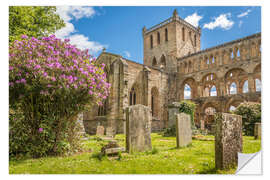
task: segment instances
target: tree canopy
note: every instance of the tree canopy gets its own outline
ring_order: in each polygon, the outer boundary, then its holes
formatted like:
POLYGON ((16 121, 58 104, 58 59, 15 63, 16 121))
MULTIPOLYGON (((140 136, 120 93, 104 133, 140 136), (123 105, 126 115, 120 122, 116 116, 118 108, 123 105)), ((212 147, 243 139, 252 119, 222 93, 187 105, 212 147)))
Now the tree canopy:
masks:
POLYGON ((9 9, 9 42, 12 42, 16 40, 20 40, 22 34, 26 35, 30 37, 35 37, 37 38, 47 36, 55 32, 59 29, 65 26, 64 22, 56 12, 56 7, 52 6, 10 6, 9 9))

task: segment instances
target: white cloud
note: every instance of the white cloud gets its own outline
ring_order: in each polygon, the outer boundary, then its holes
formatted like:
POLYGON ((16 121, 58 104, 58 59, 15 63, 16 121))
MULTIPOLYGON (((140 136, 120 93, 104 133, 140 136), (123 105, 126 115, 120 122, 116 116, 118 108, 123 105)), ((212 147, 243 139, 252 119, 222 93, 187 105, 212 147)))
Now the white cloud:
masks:
POLYGON ((191 99, 191 90, 190 86, 186 84, 184 88, 184 99, 191 99))
POLYGON ((231 29, 234 23, 233 21, 229 19, 231 17, 231 13, 226 13, 228 14, 222 14, 217 17, 214 18, 214 21, 207 23, 209 24, 204 24, 203 28, 206 28, 212 30, 218 27, 219 27, 223 29, 227 30, 231 29))
POLYGON ((197 27, 199 26, 199 22, 203 17, 198 15, 196 12, 191 15, 187 16, 184 20, 188 22, 194 26, 197 27))
POLYGON ((101 45, 100 43, 92 41, 89 41, 88 37, 85 36, 81 34, 77 34, 69 36, 70 42, 72 44, 76 45, 76 47, 83 50, 85 49, 89 49, 90 52, 95 53, 103 49, 104 45, 101 45))
POLYGON ((89 38, 82 34, 79 34, 72 23, 71 22, 72 19, 78 20, 82 18, 90 18, 94 16, 96 12, 95 11, 93 7, 73 6, 57 6, 57 11, 55 12, 59 14, 59 15, 64 21, 66 25, 66 26, 55 32, 55 34, 58 38, 65 39, 65 38, 70 39, 70 43, 83 50, 85 49, 89 49, 90 53, 96 53, 101 50, 106 46, 94 41, 90 41, 89 38))
POLYGON ((125 56, 128 58, 132 57, 131 56, 130 52, 126 51, 122 52, 124 53, 124 57, 125 56))
POLYGON ((241 18, 247 16, 251 11, 249 8, 248 10, 236 16, 239 18, 241 18))

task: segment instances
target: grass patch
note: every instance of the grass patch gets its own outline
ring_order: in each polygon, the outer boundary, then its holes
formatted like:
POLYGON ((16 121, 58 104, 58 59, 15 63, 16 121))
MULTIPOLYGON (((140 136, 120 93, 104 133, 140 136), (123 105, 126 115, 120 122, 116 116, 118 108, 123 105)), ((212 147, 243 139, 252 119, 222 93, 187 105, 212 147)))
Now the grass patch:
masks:
MULTIPOLYGON (((152 133, 152 151, 146 152, 139 152, 131 154, 125 153, 121 153, 119 157, 115 159, 106 157, 99 154, 100 150, 103 145, 107 144, 107 140, 101 140, 98 138, 92 138, 84 141, 83 147, 87 150, 91 149, 91 152, 87 152, 71 156, 63 157, 50 157, 35 159, 30 158, 17 160, 13 159, 9 161, 9 173, 12 174, 217 174, 234 174, 236 169, 234 168, 223 171, 215 171, 214 148, 214 141, 196 140, 198 139, 192 140, 192 145, 178 149, 176 148, 176 141, 175 137, 163 137, 157 133, 152 133)), ((243 153, 255 153, 261 149, 261 140, 254 140, 254 137, 243 136, 243 153)), ((116 138, 120 146, 125 147, 125 135, 117 135, 116 138)), ((213 136, 207 136, 207 138, 213 138, 213 136)))

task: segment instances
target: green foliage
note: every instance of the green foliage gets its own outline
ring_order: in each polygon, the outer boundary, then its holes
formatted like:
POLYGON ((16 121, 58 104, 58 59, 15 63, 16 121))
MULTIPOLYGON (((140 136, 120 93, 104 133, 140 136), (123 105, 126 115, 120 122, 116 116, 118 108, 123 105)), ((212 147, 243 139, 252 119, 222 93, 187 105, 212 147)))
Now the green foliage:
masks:
POLYGON ((260 103, 248 102, 244 102, 239 105, 234 112, 234 114, 240 115, 242 116, 242 120, 243 132, 248 136, 254 136, 254 126, 256 122, 261 122, 261 105, 260 103))
POLYGON ((191 119, 192 130, 193 129, 195 128, 194 118, 194 114, 196 106, 196 104, 194 102, 185 100, 180 102, 179 112, 182 113, 182 112, 190 115, 191 119))
POLYGON ((20 40, 22 34, 35 37, 40 37, 47 36, 51 34, 57 32, 55 31, 65 26, 64 22, 56 12, 56 7, 50 6, 10 6, 9 9, 9 41, 12 42, 15 40, 20 40))

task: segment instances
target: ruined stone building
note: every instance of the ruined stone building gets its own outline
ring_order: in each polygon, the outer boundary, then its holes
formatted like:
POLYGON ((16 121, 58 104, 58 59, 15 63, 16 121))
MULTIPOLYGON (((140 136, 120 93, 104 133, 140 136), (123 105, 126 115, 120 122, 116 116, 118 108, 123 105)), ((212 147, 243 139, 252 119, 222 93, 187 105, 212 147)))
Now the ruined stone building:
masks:
POLYGON ((94 134, 96 130, 97 125, 102 125, 106 127, 112 127, 115 133, 123 133, 125 121, 125 108, 131 105, 138 104, 142 104, 151 108, 152 112, 152 131, 157 131, 162 129, 168 127, 168 107, 173 102, 179 102, 184 99, 189 99, 195 102, 197 105, 195 116, 195 124, 200 127, 200 122, 204 121, 206 125, 211 124, 214 112, 228 112, 236 107, 243 101, 261 102, 261 34, 259 33, 210 48, 203 50, 200 49, 200 43, 201 29, 193 26, 179 17, 177 11, 174 11, 172 17, 148 29, 144 27, 142 31, 144 43, 144 63, 140 64, 124 58, 119 55, 103 51, 97 59, 97 63, 105 63, 108 82, 112 85, 109 96, 101 107, 96 106, 84 114, 84 124, 87 133, 94 134))

